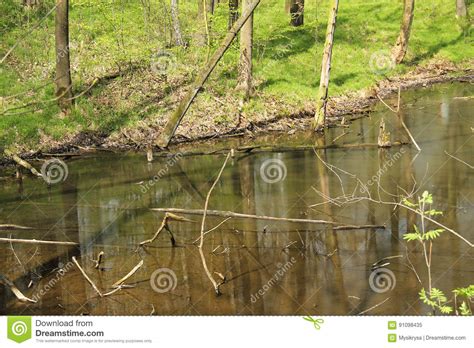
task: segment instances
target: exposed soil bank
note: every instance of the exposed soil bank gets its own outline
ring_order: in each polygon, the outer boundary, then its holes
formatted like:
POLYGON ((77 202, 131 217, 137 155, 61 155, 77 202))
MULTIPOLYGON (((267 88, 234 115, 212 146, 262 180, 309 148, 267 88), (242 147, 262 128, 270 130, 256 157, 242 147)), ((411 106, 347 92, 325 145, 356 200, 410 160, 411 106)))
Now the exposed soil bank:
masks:
MULTIPOLYGON (((235 122, 231 122, 216 124, 214 117, 216 108, 222 107, 222 101, 216 99, 216 104, 208 104, 208 109, 203 111, 201 117, 184 118, 172 142, 173 145, 232 136, 251 136, 267 132, 279 131, 284 132, 309 129, 314 113, 313 103, 309 102, 289 112, 288 107, 277 100, 265 100, 265 112, 249 115, 249 111, 242 111, 242 105, 238 99, 225 100, 225 103, 235 104, 235 109, 241 111, 236 114, 235 122)), ((417 68, 413 71, 403 76, 385 79, 372 88, 332 98, 328 101, 328 126, 339 123, 344 116, 348 120, 361 117, 370 112, 372 108, 378 101, 377 94, 381 97, 387 97, 397 92, 399 87, 403 90, 413 88, 426 87, 437 83, 456 82, 474 83, 474 70, 457 68, 454 64, 443 62, 417 68)), ((144 148, 153 141, 160 132, 166 121, 165 119, 152 120, 147 124, 132 128, 126 128, 119 132, 112 134, 107 134, 96 132, 80 132, 60 142, 53 142, 41 145, 44 150, 20 154, 22 158, 37 158, 46 157, 50 154, 67 153, 80 153, 93 150, 109 150, 114 151, 139 150, 144 148)), ((5 158, 0 158, 0 165, 4 165, 14 163, 5 158)))

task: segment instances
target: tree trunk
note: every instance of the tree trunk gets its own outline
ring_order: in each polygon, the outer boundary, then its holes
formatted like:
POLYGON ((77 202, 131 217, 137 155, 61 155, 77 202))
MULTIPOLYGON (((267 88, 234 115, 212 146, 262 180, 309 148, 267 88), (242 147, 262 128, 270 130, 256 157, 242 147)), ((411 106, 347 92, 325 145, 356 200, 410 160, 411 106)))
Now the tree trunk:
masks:
POLYGON ((294 0, 285 0, 285 12, 289 14, 290 12, 291 5, 293 1, 294 0))
POLYGON ((173 34, 176 46, 184 46, 184 43, 182 35, 180 26, 179 17, 178 0, 171 0, 171 3, 170 8, 172 21, 173 29, 173 34))
POLYGON ((215 6, 215 0, 206 0, 207 10, 208 13, 213 14, 214 14, 215 6))
POLYGON ((57 0, 55 27, 56 57, 56 76, 55 81, 56 89, 55 93, 59 105, 62 110, 68 109, 72 104, 72 99, 73 95, 72 90, 72 84, 70 68, 69 36, 69 21, 68 16, 69 0, 57 0))
POLYGON ((32 7, 40 4, 40 1, 38 0, 23 0, 23 6, 30 7, 32 7))
POLYGON ((414 13, 415 0, 404 0, 404 6, 403 17, 401 25, 400 33, 398 37, 394 48, 392 52, 392 59, 396 64, 400 64, 403 60, 406 54, 408 46, 411 29, 414 13))
POLYGON ((238 5, 238 0, 229 0, 229 14, 228 29, 230 29, 234 24, 237 20, 239 16, 238 8, 239 4, 238 5))
POLYGON ((315 118, 313 126, 314 130, 323 130, 326 115, 326 111, 331 64, 333 43, 334 43, 334 38, 339 2, 339 0, 332 0, 331 9, 330 7, 327 29, 326 34, 326 38, 323 55, 319 89, 317 97, 315 114, 315 118))
POLYGON ((467 17, 467 9, 466 5, 465 0, 456 0, 456 17, 459 18, 463 17, 467 17))
POLYGON ((289 10, 291 18, 290 22, 290 26, 291 25, 295 27, 300 26, 304 24, 304 0, 291 0, 290 2, 290 6, 289 10))
POLYGON ((232 42, 248 19, 252 16, 253 12, 260 2, 262 0, 254 0, 252 3, 242 15, 230 30, 208 63, 198 75, 191 89, 181 101, 175 112, 171 116, 156 142, 157 145, 163 148, 167 147, 177 128, 200 90, 224 54, 230 46, 232 42))
MULTIPOLYGON (((239 67, 238 88, 244 92, 244 98, 248 99, 251 94, 252 88, 252 58, 253 36, 253 13, 243 26, 240 32, 240 58, 239 67)), ((252 0, 242 0, 242 12, 246 12, 252 4, 252 0)))

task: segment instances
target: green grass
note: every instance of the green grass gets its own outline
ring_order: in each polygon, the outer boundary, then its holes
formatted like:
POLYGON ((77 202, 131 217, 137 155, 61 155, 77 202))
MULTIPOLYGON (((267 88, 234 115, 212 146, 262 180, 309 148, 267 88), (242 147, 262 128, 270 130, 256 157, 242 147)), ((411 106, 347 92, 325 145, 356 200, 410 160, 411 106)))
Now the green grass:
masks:
MULTIPOLYGON (((196 44, 202 25, 197 18, 197 6, 195 1, 180 1, 180 18, 184 35, 190 44, 187 49, 172 47, 169 24, 164 18, 163 0, 150 0, 150 9, 144 9, 140 1, 118 0, 71 0, 70 21, 71 58, 75 92, 85 91, 93 80, 130 66, 144 66, 143 77, 148 74, 155 55, 162 50, 170 51, 176 58, 175 68, 168 77, 169 84, 147 80, 145 85, 140 79, 140 70, 126 80, 127 76, 97 84, 89 93, 78 99, 72 113, 62 118, 54 100, 54 16, 48 16, 37 29, 29 30, 43 18, 53 4, 54 0, 43 0, 41 8, 34 10, 24 10, 17 0, 3 0, 0 5, 0 57, 18 41, 18 46, 4 63, 0 65, 0 147, 11 146, 24 150, 38 148, 47 140, 61 140, 80 131, 91 130, 109 133, 158 117, 165 117, 173 107, 173 92, 179 87, 176 81, 190 81, 200 67, 205 63, 207 48, 196 44), (165 107, 159 106, 153 98, 160 90, 165 107)), ((319 83, 319 73, 327 19, 328 1, 307 0, 305 12, 305 25, 297 28, 290 27, 281 1, 263 0, 255 15, 254 72, 257 88, 257 97, 246 106, 246 111, 257 113, 264 109, 266 100, 277 98, 288 105, 288 111, 302 103, 313 100, 319 83)), ((340 95, 372 86, 386 76, 374 72, 370 65, 371 56, 389 52, 398 35, 402 10, 401 1, 387 0, 353 0, 341 3, 336 31, 331 74, 330 96, 340 95)), ((417 1, 411 40, 405 63, 385 73, 393 76, 409 71, 432 60, 445 60, 466 66, 474 55, 472 37, 464 35, 459 28, 455 16, 455 3, 443 0, 417 1)), ((224 98, 232 94, 236 83, 239 50, 237 41, 226 54, 208 83, 209 89, 199 97, 203 102, 212 103, 211 93, 224 98)), ((212 19, 211 31, 212 35, 211 53, 227 31, 227 10, 225 2, 218 7, 212 19)), ((215 123, 228 122, 230 117, 221 115, 216 118, 215 123)), ((196 105, 189 117, 200 116, 196 105)), ((470 3, 471 14, 474 8, 470 3)))

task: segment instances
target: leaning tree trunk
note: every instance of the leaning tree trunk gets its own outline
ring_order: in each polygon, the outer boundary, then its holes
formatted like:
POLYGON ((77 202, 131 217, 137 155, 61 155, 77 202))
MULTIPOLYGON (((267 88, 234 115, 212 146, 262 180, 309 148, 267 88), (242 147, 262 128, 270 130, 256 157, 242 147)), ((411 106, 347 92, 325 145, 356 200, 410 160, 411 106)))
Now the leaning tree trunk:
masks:
POLYGON ((229 14, 228 29, 230 29, 234 24, 237 20, 239 16, 238 9, 239 3, 238 5, 238 0, 229 0, 229 14))
MULTIPOLYGON (((238 88, 244 92, 244 98, 248 99, 251 94, 252 88, 252 59, 253 37, 253 13, 243 26, 240 32, 240 56, 239 67, 238 88)), ((246 12, 252 4, 252 0, 242 0, 242 12, 246 12)))
POLYGON ((56 88, 55 93, 59 105, 62 110, 66 110, 71 106, 73 94, 72 91, 72 84, 70 68, 69 36, 69 20, 68 16, 69 8, 69 0, 57 0, 55 27, 56 59, 56 73, 55 84, 56 88))
POLYGON ((295 27, 300 26, 304 24, 304 0, 291 0, 290 2, 290 6, 289 10, 291 18, 290 22, 290 26, 291 25, 295 27))
POLYGON ((392 59, 396 64, 400 64, 403 60, 406 54, 408 47, 409 39, 411 32, 411 28, 413 20, 414 12, 415 0, 404 0, 404 8, 402 21, 399 35, 396 42, 395 46, 392 52, 392 59))
POLYGON ((326 34, 326 38, 323 55, 320 80, 320 84, 316 102, 315 117, 313 128, 316 130, 323 130, 326 115, 326 111, 331 64, 333 43, 334 43, 334 38, 339 2, 339 0, 332 0, 331 9, 330 7, 327 29, 326 34))
POLYGON ((172 21, 173 29, 173 33, 174 39, 176 46, 184 46, 184 43, 182 35, 180 26, 179 17, 178 0, 171 0, 171 3, 170 8, 172 21))

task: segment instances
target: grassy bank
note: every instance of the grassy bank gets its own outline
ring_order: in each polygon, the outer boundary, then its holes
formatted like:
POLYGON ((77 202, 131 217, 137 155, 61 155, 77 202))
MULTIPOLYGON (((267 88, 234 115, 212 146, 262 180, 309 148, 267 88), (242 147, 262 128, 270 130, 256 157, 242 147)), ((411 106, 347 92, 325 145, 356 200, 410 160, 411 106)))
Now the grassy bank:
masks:
MULTIPOLYGON (((10 147, 18 151, 47 148, 68 140, 80 132, 93 131, 116 137, 137 132, 149 137, 158 132, 200 67, 205 63, 208 49, 201 43, 203 25, 197 18, 197 6, 194 1, 180 1, 180 24, 189 47, 173 47, 167 9, 161 5, 166 2, 151 0, 145 8, 140 1, 114 0, 103 1, 71 0, 70 29, 72 74, 75 94, 80 94, 71 113, 62 116, 54 100, 54 16, 45 16, 53 4, 53 0, 45 0, 40 8, 26 11, 17 0, 4 0, 0 5, 0 53, 2 57, 14 44, 18 45, 0 67, 0 147, 10 147)), ((283 116, 298 112, 313 101, 319 81, 319 74, 326 24, 328 1, 306 0, 305 25, 297 28, 290 27, 282 1, 266 1, 260 5, 255 16, 254 64, 256 89, 254 99, 242 106, 235 91, 238 56, 238 43, 234 44, 221 62, 187 117, 184 126, 205 130, 223 124, 236 123, 239 116, 249 121, 263 118, 269 113, 283 116)), ((441 0, 417 2, 409 50, 404 64, 393 68, 385 60, 398 34, 402 8, 401 1, 386 0, 370 1, 355 0, 341 4, 336 32, 330 90, 331 97, 369 88, 388 77, 404 74, 424 65, 438 61, 449 62, 460 68, 471 66, 474 49, 472 33, 464 34, 457 25, 454 3, 441 0)), ((211 52, 227 32, 227 7, 222 3, 211 18, 211 52)))

